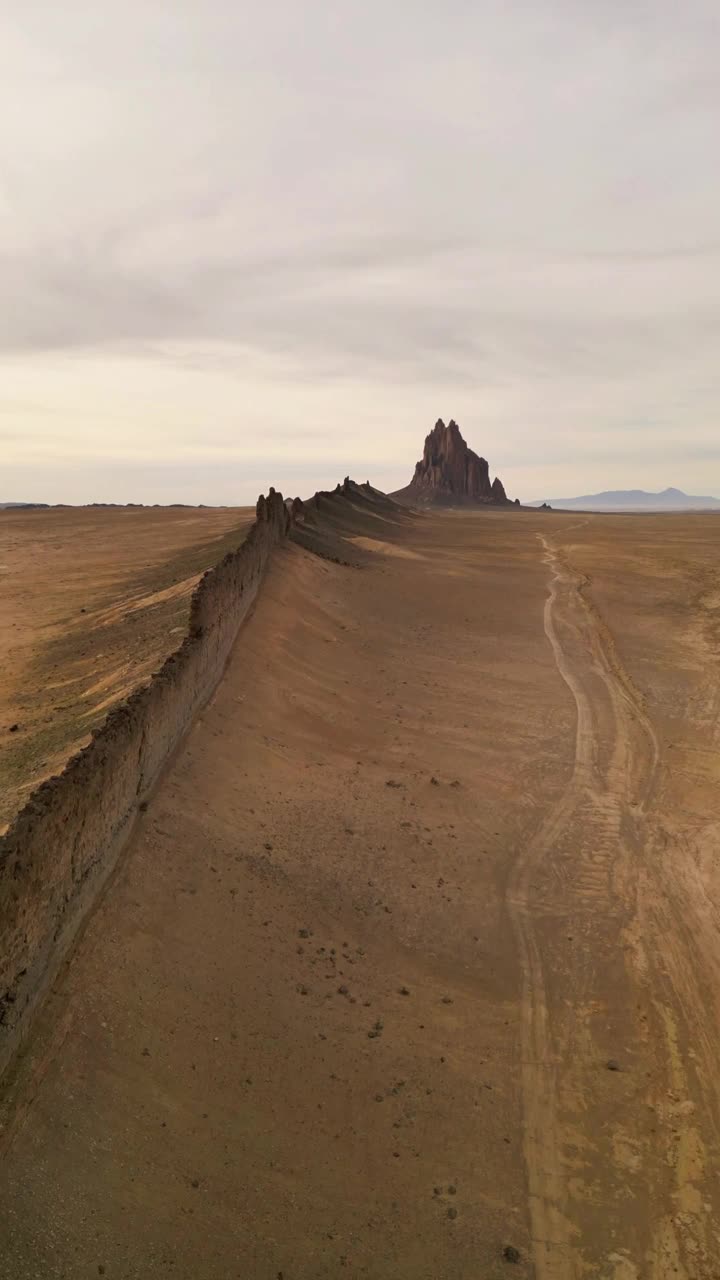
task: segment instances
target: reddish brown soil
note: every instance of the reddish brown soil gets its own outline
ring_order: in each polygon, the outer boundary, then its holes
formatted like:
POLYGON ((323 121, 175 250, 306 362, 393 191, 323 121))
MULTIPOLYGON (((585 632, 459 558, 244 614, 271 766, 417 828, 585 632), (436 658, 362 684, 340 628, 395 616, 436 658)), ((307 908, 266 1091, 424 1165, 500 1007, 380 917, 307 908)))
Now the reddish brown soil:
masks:
POLYGON ((46 510, 0 511, 0 648, 3 658, 0 674, 0 832, 36 784, 58 770, 114 705, 150 676, 180 641, 187 621, 190 598, 200 574, 241 540, 253 513, 245 509, 58 508, 46 510))
POLYGON ((280 550, 219 689, 174 760, 5 1088, 0 1170, 0 1274, 3 1280, 180 1277, 184 1280, 325 1280, 331 1276, 483 1280, 515 1274, 549 1280, 709 1280, 719 1274, 718 1099, 718 720, 716 519, 705 517, 582 518, 522 513, 435 514, 400 523, 377 517, 353 537, 365 568, 329 563, 294 545, 280 550))

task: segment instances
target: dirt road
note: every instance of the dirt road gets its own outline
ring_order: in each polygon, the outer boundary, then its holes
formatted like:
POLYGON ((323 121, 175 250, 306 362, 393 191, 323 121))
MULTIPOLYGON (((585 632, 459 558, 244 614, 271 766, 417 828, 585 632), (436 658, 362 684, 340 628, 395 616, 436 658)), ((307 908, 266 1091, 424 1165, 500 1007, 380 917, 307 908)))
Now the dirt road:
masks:
POLYGON ((523 513, 441 514, 408 520, 381 514, 348 531, 362 568, 327 562, 291 545, 280 552, 220 688, 165 775, 123 862, 43 1013, 29 1050, 4 1088, 0 1142, 0 1277, 65 1277, 314 1280, 337 1275, 488 1280, 513 1273, 543 1280, 707 1280, 720 1275, 718 1042, 720 853, 717 640, 720 591, 712 517, 582 518, 523 513))
POLYGON ((670 772, 646 703, 624 667, 610 631, 593 604, 589 584, 566 551, 570 530, 541 540, 552 578, 543 624, 560 672, 577 705, 574 775, 516 864, 508 898, 523 967, 523 1084, 527 1165, 537 1273, 541 1280, 599 1274, 632 1280, 637 1276, 720 1276, 720 1202, 717 1196, 717 1041, 707 1030, 707 993, 716 987, 718 906, 698 877, 679 810, 667 808, 663 773, 670 772), (610 1246, 605 1262, 587 1244, 604 1235, 610 1246))
POLYGON ((508 896, 523 968, 522 1039, 525 1146, 537 1276, 542 1280, 571 1280, 593 1273, 631 1280, 643 1274, 657 1279, 720 1275, 717 1049, 704 1033, 706 1014, 697 986, 711 979, 717 959, 717 914, 701 890, 693 902, 683 890, 682 843, 671 852, 672 828, 662 806, 660 742, 643 700, 621 661, 611 634, 591 602, 588 583, 564 550, 570 530, 541 540, 552 577, 544 625, 559 671, 576 701, 575 766, 566 788, 515 865, 508 896), (610 1248, 593 1262, 588 1243, 604 1235, 610 1248), (708 956, 691 939, 704 917, 708 956))

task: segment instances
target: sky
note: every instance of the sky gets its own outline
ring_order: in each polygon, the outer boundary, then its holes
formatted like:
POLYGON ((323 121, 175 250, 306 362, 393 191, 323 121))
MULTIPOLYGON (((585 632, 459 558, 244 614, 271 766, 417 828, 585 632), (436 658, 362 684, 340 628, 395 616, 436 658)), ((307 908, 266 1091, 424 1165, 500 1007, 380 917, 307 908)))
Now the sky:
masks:
POLYGON ((277 0, 263 6, 229 0, 0 0, 0 500, 250 503, 268 485, 305 496, 350 474, 389 490, 406 484, 435 419, 452 417, 513 495, 525 499, 634 487, 720 494, 720 166, 720 7, 715 0, 497 0, 277 0))

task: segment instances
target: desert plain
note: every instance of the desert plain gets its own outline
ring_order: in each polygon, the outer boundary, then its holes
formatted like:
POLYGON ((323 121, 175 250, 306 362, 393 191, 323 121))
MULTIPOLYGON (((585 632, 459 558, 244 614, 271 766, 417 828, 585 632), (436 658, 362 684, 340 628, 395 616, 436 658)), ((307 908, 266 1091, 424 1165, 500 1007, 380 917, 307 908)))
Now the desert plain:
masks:
POLYGON ((94 507, 0 509, 0 833, 9 823, 35 785, 58 771, 114 706, 148 678, 178 643, 187 622, 191 595, 203 571, 241 541, 254 513, 249 509, 215 508, 94 507))
MULTIPOLYGON (((151 1280, 326 1280, 335 1277, 489 1280, 514 1275, 546 1280, 709 1280, 720 1275, 720 742, 720 581, 717 516, 588 516, 522 511, 374 511, 350 502, 332 526, 333 560, 293 541, 280 545, 218 689, 171 760, 0 1092, 0 1275, 5 1280, 151 1280)), ((89 559, 67 597, 76 629, 80 604, 93 613, 188 582, 235 533, 239 516, 158 512, 142 544, 163 569, 105 575, 89 559)), ((135 646, 123 639, 107 660, 88 706, 122 683, 135 646)), ((36 612, 25 629, 47 626, 54 645, 59 613, 36 612)), ((78 567, 96 544, 91 529, 77 540, 78 567)), ((72 680, 59 636, 55 681, 72 680)), ((27 687, 20 656, 11 687, 27 687)))

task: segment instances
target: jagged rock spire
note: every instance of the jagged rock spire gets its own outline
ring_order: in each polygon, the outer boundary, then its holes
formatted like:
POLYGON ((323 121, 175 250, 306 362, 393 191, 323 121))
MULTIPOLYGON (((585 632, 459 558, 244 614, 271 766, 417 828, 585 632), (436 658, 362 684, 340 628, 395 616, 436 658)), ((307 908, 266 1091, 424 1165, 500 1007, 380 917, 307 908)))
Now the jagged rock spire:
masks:
POLYGON ((426 438, 422 457, 416 465, 413 479, 407 487, 394 496, 402 498, 409 502, 444 505, 487 503, 503 504, 508 502, 504 488, 498 477, 491 484, 488 462, 470 449, 463 438, 457 423, 452 419, 447 425, 439 418, 433 429, 426 438))

